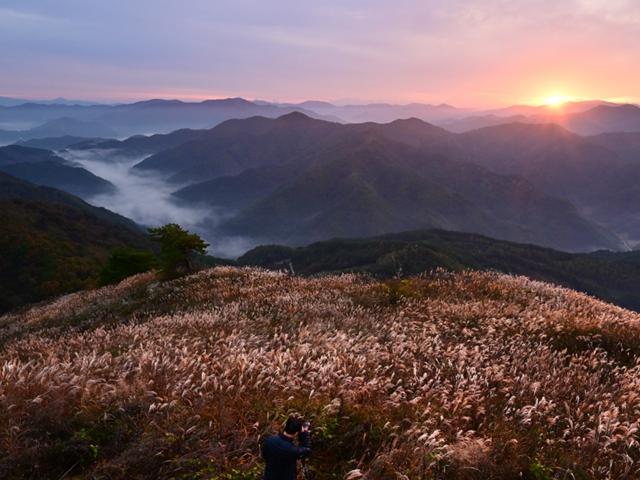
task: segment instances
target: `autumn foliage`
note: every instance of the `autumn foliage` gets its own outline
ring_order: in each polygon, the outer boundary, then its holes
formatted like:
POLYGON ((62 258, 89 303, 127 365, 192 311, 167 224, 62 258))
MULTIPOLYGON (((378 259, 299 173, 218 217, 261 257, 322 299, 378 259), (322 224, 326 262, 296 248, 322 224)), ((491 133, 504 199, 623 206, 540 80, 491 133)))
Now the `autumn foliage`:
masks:
POLYGON ((480 479, 549 478, 603 479, 636 478, 640 473, 638 426, 640 410, 640 316, 572 291, 518 277, 487 273, 434 273, 406 280, 381 282, 350 275, 306 279, 262 270, 224 267, 206 270, 174 281, 158 283, 151 273, 134 276, 115 286, 73 294, 25 312, 0 318, 0 478, 91 478, 260 479, 259 438, 277 428, 290 412, 298 412, 314 420, 314 455, 309 464, 317 479, 480 479))

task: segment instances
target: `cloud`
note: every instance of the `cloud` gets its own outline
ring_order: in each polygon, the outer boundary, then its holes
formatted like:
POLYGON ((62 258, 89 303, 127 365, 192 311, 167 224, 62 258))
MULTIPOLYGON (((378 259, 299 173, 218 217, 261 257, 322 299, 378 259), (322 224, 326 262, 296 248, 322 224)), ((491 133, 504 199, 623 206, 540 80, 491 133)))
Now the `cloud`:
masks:
POLYGON ((28 96, 96 96, 103 100, 130 91, 184 91, 287 100, 349 98, 398 101, 444 101, 461 104, 517 102, 556 85, 566 85, 576 97, 636 97, 640 73, 635 46, 640 35, 640 4, 634 0, 522 0, 515 2, 508 0, 398 0, 392 3, 380 0, 326 0, 322 2, 235 0, 207 1, 150 0, 98 2, 74 0, 6 0, 0 12, 0 47, 4 60, 0 92, 28 96))
POLYGON ((52 18, 31 12, 25 12, 9 8, 0 7, 0 24, 4 27, 13 27, 22 29, 29 26, 38 26, 47 23, 51 23, 55 21, 52 18))

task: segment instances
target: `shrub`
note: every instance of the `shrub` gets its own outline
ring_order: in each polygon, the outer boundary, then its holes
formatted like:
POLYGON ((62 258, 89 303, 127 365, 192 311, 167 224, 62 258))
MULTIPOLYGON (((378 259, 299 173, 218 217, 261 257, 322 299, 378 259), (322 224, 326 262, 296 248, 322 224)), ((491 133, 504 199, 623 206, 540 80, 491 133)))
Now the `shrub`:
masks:
POLYGON ((162 276, 166 279, 174 278, 188 273, 194 270, 192 259, 192 255, 197 253, 204 254, 208 246, 197 234, 190 233, 176 224, 167 224, 161 227, 148 229, 152 240, 160 243, 160 263, 162 276))
POLYGON ((126 278, 139 273, 143 273, 152 269, 156 266, 156 258, 152 251, 139 250, 128 248, 119 248, 112 251, 107 263, 103 268, 100 274, 100 285, 103 286, 118 283, 126 278))

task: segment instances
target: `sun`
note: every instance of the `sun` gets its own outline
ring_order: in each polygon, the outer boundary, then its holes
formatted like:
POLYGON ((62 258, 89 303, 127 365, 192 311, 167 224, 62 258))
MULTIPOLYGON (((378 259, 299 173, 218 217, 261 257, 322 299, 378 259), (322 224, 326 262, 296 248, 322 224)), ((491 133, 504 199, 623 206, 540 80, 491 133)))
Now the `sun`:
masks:
POLYGON ((560 95, 554 94, 556 95, 551 95, 544 98, 542 102, 545 105, 551 107, 556 108, 560 107, 572 99, 573 98, 565 95, 560 95))

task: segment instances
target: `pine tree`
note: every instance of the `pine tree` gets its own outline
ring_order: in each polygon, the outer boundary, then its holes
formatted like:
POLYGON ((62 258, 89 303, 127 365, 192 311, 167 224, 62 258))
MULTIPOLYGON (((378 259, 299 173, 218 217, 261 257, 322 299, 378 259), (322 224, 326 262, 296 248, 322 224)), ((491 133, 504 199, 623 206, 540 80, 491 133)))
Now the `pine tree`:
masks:
POLYGON ((166 279, 173 278, 190 273, 193 269, 192 256, 196 253, 205 254, 208 244, 198 235, 187 231, 177 224, 172 223, 156 228, 150 228, 149 231, 151 239, 159 243, 161 247, 159 257, 162 277, 166 279))

